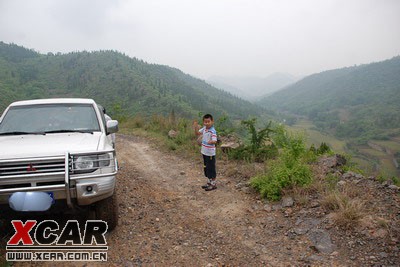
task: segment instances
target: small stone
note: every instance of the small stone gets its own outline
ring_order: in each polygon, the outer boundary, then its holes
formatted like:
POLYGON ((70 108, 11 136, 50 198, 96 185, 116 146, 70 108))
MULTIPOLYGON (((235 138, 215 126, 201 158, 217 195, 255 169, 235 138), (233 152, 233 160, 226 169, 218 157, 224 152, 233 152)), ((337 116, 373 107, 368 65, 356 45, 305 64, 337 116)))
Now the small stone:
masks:
POLYGON ((356 174, 354 172, 348 171, 350 172, 347 172, 342 175, 342 179, 352 179, 350 178, 355 177, 356 174))
POLYGON ((382 252, 378 254, 381 256, 379 257, 386 258, 388 257, 388 254, 385 252, 382 252))
POLYGON ((314 254, 310 256, 307 258, 309 261, 322 261, 325 259, 321 256, 317 255, 314 254))
POLYGON ((319 202, 317 201, 312 201, 310 204, 311 208, 315 208, 320 206, 319 202))
POLYGON ((250 194, 251 192, 251 188, 247 187, 242 187, 241 190, 243 192, 246 194, 250 194))
POLYGON ((346 183, 346 181, 342 180, 338 182, 337 185, 340 186, 344 186, 346 183))
POLYGON ((364 176, 358 173, 356 173, 355 176, 356 179, 364 179, 364 176))
POLYGON ((293 213, 293 212, 292 208, 289 208, 285 210, 284 215, 286 217, 288 217, 292 215, 293 213))
POLYGON ((180 171, 180 175, 185 175, 186 174, 185 171, 180 171))
POLYGON ((385 181, 381 184, 387 187, 391 185, 393 185, 393 181, 390 179, 389 179, 385 181))
POLYGON ((154 219, 158 222, 161 220, 158 218, 154 219))
POLYGON ((280 204, 274 204, 272 207, 273 210, 276 211, 282 209, 282 205, 280 204))
POLYGON ((239 189, 243 187, 245 185, 242 183, 237 183, 235 186, 235 188, 239 189))
POLYGON ((294 201, 292 197, 285 197, 283 198, 282 199, 282 207, 292 207, 294 205, 294 201))
POLYGON ((307 233, 308 229, 302 228, 295 228, 294 231, 294 233, 298 235, 302 235, 306 233, 307 233))
POLYGON ((268 204, 264 205, 264 210, 268 212, 271 212, 272 210, 272 206, 268 204))
POLYGON ((388 188, 394 190, 399 190, 400 188, 400 187, 399 187, 395 185, 389 185, 388 188))

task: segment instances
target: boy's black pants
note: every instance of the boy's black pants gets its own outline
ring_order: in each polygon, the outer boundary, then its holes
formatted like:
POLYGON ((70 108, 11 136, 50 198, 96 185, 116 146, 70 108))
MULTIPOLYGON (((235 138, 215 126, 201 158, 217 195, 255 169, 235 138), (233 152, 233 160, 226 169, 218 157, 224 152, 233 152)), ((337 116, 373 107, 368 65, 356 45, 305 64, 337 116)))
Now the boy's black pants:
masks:
POLYGON ((216 161, 215 156, 209 156, 203 155, 204 165, 204 173, 207 178, 211 179, 215 179, 216 177, 216 161))

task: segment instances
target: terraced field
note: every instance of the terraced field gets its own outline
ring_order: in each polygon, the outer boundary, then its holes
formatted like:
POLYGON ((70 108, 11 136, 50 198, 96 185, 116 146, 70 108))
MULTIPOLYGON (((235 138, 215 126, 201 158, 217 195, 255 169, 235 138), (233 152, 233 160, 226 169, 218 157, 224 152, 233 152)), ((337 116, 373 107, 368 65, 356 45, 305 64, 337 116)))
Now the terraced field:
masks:
POLYGON ((339 153, 345 153, 345 148, 346 142, 338 139, 331 135, 318 131, 311 121, 304 119, 299 121, 297 121, 299 122, 292 126, 288 126, 288 129, 293 131, 296 132, 304 132, 307 138, 306 143, 307 141, 307 145, 313 145, 318 146, 323 142, 327 143, 329 146, 333 148, 333 150, 338 152, 339 153))
POLYGON ((323 142, 327 143, 336 152, 341 153, 352 154, 354 162, 367 173, 375 174, 379 173, 388 176, 395 176, 400 177, 400 168, 397 168, 394 161, 396 153, 400 153, 400 137, 395 137, 390 140, 371 140, 368 145, 356 147, 357 152, 346 150, 346 141, 338 139, 332 135, 320 132, 311 121, 304 119, 298 121, 295 125, 287 127, 290 131, 304 133, 307 138, 307 145, 315 144, 313 145, 318 146, 323 142))

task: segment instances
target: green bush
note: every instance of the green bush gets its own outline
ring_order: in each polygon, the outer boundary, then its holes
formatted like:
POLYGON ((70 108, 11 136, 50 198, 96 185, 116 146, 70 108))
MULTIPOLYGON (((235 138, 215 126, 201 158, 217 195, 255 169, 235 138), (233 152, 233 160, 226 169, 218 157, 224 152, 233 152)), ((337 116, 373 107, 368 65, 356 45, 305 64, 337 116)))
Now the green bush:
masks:
POLYGON ((312 173, 310 168, 308 164, 304 163, 301 159, 294 159, 289 151, 286 151, 282 154, 286 154, 285 155, 271 162, 270 167, 265 174, 260 175, 255 177, 251 179, 250 183, 255 189, 259 191, 262 196, 271 200, 279 200, 281 196, 283 188, 291 188, 295 186, 302 186, 310 184, 312 180, 312 173))
POLYGON ((242 121, 241 124, 245 126, 247 131, 249 135, 249 140, 243 145, 236 149, 229 151, 228 156, 232 159, 239 159, 246 160, 250 162, 262 162, 268 159, 276 157, 278 154, 278 149, 270 138, 270 134, 274 132, 271 126, 272 122, 269 122, 269 124, 263 128, 259 130, 256 128, 257 118, 242 121))
POLYGON ((228 152, 228 156, 230 159, 241 160, 245 160, 249 162, 263 162, 268 159, 274 158, 278 155, 278 151, 277 147, 273 144, 265 146, 264 146, 260 148, 255 151, 248 146, 240 146, 239 148, 231 150, 228 152))
POLYGON ((274 132, 273 139, 275 144, 279 145, 281 150, 277 158, 271 162, 268 162, 268 167, 266 173, 257 176, 251 179, 250 184, 264 197, 271 200, 279 200, 283 189, 292 188, 296 186, 304 186, 310 184, 312 181, 312 172, 308 163, 311 159, 315 158, 315 154, 307 150, 306 151, 304 136, 289 134, 283 126, 278 126, 274 132))

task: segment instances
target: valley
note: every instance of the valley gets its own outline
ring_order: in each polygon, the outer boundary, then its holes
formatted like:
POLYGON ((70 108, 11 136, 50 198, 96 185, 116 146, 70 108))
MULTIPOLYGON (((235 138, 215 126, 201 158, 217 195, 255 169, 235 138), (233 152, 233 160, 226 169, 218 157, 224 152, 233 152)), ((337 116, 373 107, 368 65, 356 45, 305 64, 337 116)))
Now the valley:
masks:
POLYGON ((386 177, 399 177, 400 175, 399 161, 400 147, 399 137, 394 137, 388 140, 370 140, 367 144, 361 145, 355 144, 348 140, 340 140, 332 134, 324 133, 318 130, 314 124, 309 120, 305 118, 302 118, 295 124, 291 126, 287 126, 289 130, 299 133, 303 133, 309 146, 313 144, 317 146, 324 142, 328 144, 336 153, 342 153, 351 155, 353 160, 360 169, 371 175, 382 175, 386 177))

